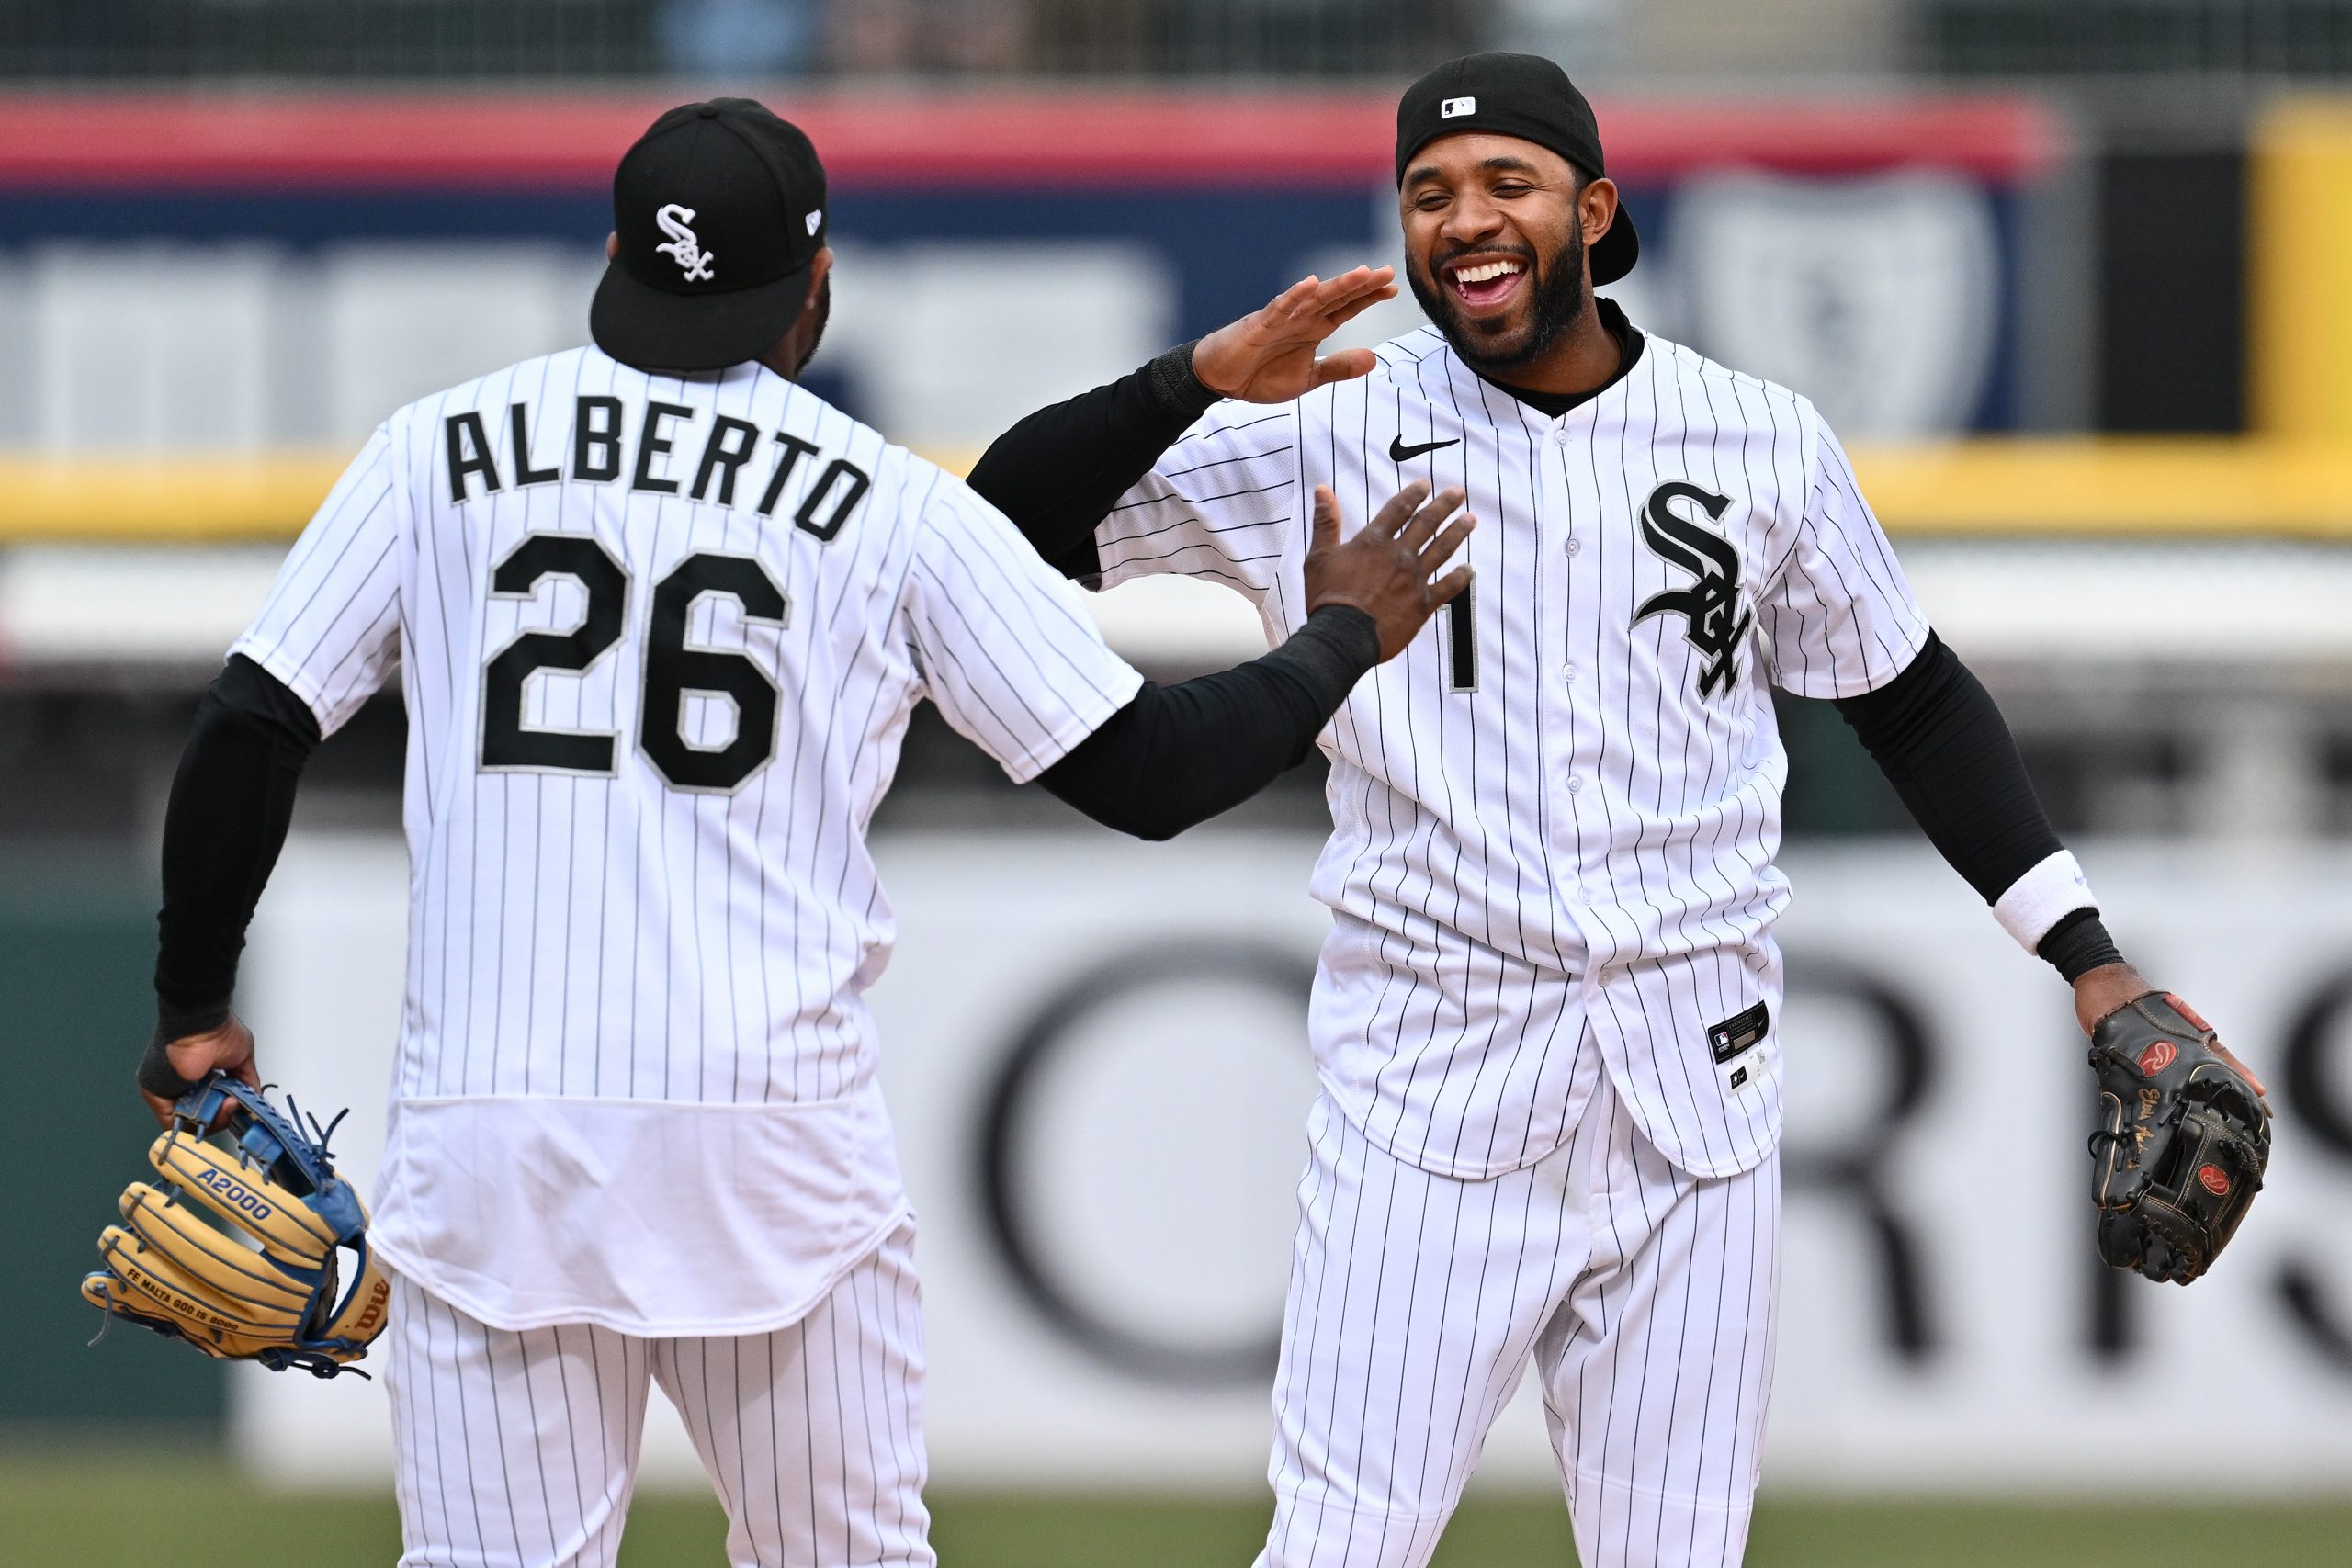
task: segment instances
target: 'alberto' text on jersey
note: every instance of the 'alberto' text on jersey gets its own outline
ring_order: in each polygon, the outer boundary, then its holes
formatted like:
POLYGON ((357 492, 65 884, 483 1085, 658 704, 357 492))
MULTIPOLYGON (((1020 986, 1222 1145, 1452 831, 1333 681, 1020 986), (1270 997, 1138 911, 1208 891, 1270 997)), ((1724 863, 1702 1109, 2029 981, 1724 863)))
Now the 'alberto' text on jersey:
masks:
POLYGON ((626 483, 632 491, 737 506, 741 477, 748 467, 758 470, 757 488, 741 486, 741 502, 763 517, 772 516, 806 460, 817 459, 816 478, 805 485, 791 518, 797 527, 824 542, 836 536, 871 487, 871 476, 847 457, 822 455, 815 444, 784 428, 766 433, 749 421, 682 403, 648 399, 634 412, 616 396, 579 393, 571 400, 570 437, 562 442, 557 462, 534 467, 531 423, 547 415, 520 401, 509 405, 495 446, 487 423, 496 411, 461 410, 443 417, 447 493, 453 505, 508 489, 561 482, 626 483))

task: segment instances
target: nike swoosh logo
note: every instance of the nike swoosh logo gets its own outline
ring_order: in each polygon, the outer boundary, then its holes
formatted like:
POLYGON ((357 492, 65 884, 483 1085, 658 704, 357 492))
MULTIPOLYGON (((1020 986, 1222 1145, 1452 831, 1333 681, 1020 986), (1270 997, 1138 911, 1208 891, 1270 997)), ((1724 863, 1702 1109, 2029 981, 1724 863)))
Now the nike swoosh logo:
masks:
POLYGON ((1388 448, 1388 454, 1392 462, 1400 464, 1413 458, 1445 446, 1459 444, 1460 438, 1453 438, 1409 446, 1404 444, 1401 434, 1393 437, 1388 448))

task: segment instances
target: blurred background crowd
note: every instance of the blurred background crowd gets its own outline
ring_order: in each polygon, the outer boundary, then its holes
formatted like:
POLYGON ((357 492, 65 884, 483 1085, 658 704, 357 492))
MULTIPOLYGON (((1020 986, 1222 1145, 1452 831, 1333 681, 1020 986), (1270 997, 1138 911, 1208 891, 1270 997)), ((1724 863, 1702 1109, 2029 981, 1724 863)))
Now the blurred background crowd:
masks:
MULTIPOLYGON (((159 1420, 219 1439, 246 1474, 381 1494, 381 1414, 365 1387, 236 1376, 128 1335, 91 1350, 73 1283, 142 1141, 126 1075, 149 1030, 154 841, 196 694, 317 500, 373 423, 403 400, 583 337, 616 154, 669 102, 750 92, 808 128, 831 168, 837 313, 811 378, 823 394, 946 466, 966 465, 1006 422, 1229 320, 1300 275, 1394 257, 1394 96, 1429 64, 1475 48, 1548 52, 1590 91, 1645 254, 1615 294, 1642 325, 1811 395, 1840 432, 1934 621, 2002 700, 2059 829, 2080 849, 2127 953, 2194 997, 2278 1089, 2274 1188, 2211 1281, 2160 1293, 2090 1267, 2077 1129, 2086 1091, 2061 987, 2015 953, 1928 851, 1828 708, 1790 702, 1791 1269, 1760 1562, 1983 1562, 1961 1519, 1999 1518, 2013 1563, 2109 1562, 2038 1506, 2116 1494, 2119 1452, 2177 1495, 2176 1548, 2263 1563, 2343 1562, 2352 1513, 2352 1274, 2336 1242, 2352 1182, 2352 0, 10 0, 0 7, 0 1051, 72 1145, 0 1139, 0 1189, 31 1196, 1 1301, 0 1560, 62 1562, 95 1506, 57 1442, 119 1458, 159 1420), (2185 1347, 2223 1343, 2239 1358, 2227 1399, 2162 1386, 2185 1347), (1988 1158, 2011 1188, 1998 1203, 1960 1201, 1957 1161, 1988 1158), (1920 1493, 1976 1500, 1957 1513, 1904 1512, 1920 1493), (2166 1399, 2193 1444, 2152 1444, 2166 1399), (1992 1126, 1987 1066, 2014 1110, 1992 1126)), ((1306 1098, 1295 972, 1322 929, 1301 889, 1324 817, 1318 762, 1188 841, 1135 851, 1019 789, 926 714, 877 826, 905 942, 875 998, 925 1241, 939 1477, 952 1497, 1167 1491, 1210 1502, 1244 1546, 1267 1424, 1259 1347, 1277 1315, 1306 1098), (1125 976, 1012 1094, 1011 1046, 1102 975, 1125 976), (980 1170, 1008 1170, 1045 1278, 1012 1268, 980 1170)), ((246 999, 280 1076, 312 1101, 356 1104, 346 1152, 367 1170, 401 966, 400 702, 387 692, 312 761, 286 863, 254 934, 246 999)), ((1240 600, 1183 584, 1120 590, 1097 606, 1112 640, 1155 676, 1223 666, 1262 646, 1240 600)), ((1539 1417, 1521 1407, 1488 1466, 1503 1489, 1546 1485, 1539 1417)), ((1163 1516, 1105 1510, 1106 1549, 1138 1563, 1190 1537, 1163 1516)), ((1565 1560, 1552 1528, 1482 1539, 1481 1562, 1565 1560)), ((1368 343, 1418 322, 1408 299, 1357 324, 1368 343)), ((692 1474, 675 1433, 655 1439, 657 1477, 692 1474)))
POLYGON ((1784 0, 1746 6, 1734 0, 17 0, 0 27, 0 72, 45 78, 321 76, 378 78, 606 77, 718 72, 780 77, 1035 77, 1408 76, 1425 61, 1480 48, 1570 54, 1591 68, 1651 74, 1903 73, 1939 77, 2049 75, 2075 79, 2328 76, 2352 60, 2352 22, 2339 0, 1784 0))

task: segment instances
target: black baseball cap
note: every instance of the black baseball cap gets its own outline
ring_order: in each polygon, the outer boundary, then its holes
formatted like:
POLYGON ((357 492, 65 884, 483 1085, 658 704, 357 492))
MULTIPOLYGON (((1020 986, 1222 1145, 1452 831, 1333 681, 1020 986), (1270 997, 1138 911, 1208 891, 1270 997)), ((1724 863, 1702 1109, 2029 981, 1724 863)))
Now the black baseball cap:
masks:
POLYGON ((721 98, 676 107, 663 114, 623 155, 614 180, 614 224, 618 244, 593 301, 589 325, 597 346, 616 359, 646 370, 716 370, 756 358, 781 339, 808 297, 810 264, 825 242, 826 175, 807 135, 752 99, 721 98))
MULTIPOLYGON (((1461 57, 1431 70, 1406 91, 1398 105, 1396 171, 1400 186, 1413 156, 1429 143, 1448 135, 1477 130, 1527 140, 1560 154, 1597 178, 1606 173, 1597 122, 1589 104, 1558 64, 1539 55, 1486 51, 1461 57)), ((1625 276, 1637 261, 1639 243, 1632 219, 1621 202, 1610 230, 1589 248, 1593 282, 1605 285, 1625 276)))

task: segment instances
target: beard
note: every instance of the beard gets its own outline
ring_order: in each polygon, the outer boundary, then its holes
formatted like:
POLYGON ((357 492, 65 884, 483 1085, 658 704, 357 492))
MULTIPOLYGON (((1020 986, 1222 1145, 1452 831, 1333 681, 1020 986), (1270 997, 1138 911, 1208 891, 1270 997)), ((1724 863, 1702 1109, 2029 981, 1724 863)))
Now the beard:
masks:
POLYGON ((1464 319, 1453 296, 1435 279, 1438 258, 1406 268, 1415 299, 1465 364, 1479 372, 1500 372, 1524 366, 1555 346, 1579 320, 1586 305, 1583 274, 1584 243, 1579 227, 1570 224, 1566 240, 1547 264, 1523 246, 1510 250, 1524 261, 1530 272, 1530 300, 1524 326, 1515 333, 1508 318, 1478 322, 1464 319))
POLYGON ((831 301, 831 272, 819 284, 813 329, 793 372, 796 379, 813 358, 821 341, 830 318, 831 301))

